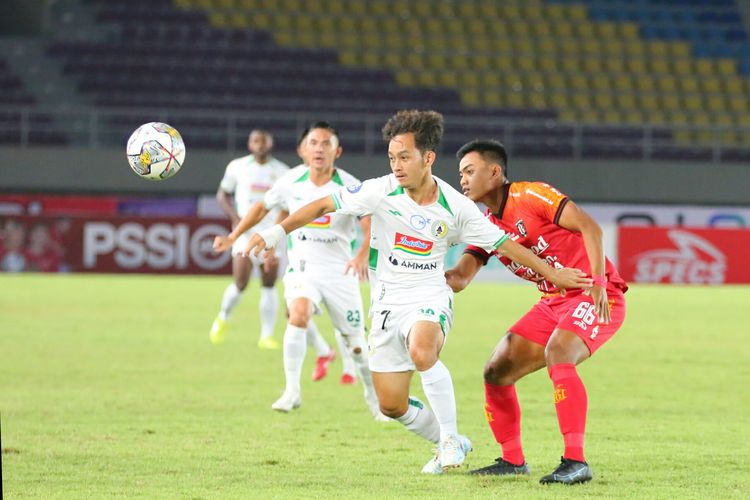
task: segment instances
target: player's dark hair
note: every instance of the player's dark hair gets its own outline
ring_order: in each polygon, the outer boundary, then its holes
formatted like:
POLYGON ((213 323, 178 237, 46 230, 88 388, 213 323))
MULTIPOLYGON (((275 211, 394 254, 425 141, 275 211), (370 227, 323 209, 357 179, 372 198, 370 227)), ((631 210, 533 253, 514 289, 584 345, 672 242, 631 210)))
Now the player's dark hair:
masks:
POLYGON ((475 139, 463 145, 457 152, 456 156, 459 161, 465 156, 472 152, 476 152, 480 154, 484 160, 490 163, 498 163, 501 167, 504 175, 507 179, 508 171, 508 159, 506 150, 503 144, 498 141, 490 139, 475 139))
POLYGON ((431 151, 436 152, 440 144, 443 135, 444 127, 444 121, 443 117, 440 113, 433 111, 407 110, 403 110, 398 112, 387 121, 382 130, 383 140, 388 143, 395 136, 408 133, 414 133, 416 147, 423 153, 427 151, 431 151))
POLYGON ((323 129, 329 131, 332 135, 336 136, 340 143, 339 132, 332 124, 326 121, 318 121, 310 123, 303 132, 299 140, 300 144, 312 130, 317 129, 323 129))
POLYGON ((249 135, 251 135, 255 133, 261 134, 269 138, 273 139, 273 134, 269 133, 271 132, 266 129, 260 128, 256 128, 252 130, 251 131, 249 135))

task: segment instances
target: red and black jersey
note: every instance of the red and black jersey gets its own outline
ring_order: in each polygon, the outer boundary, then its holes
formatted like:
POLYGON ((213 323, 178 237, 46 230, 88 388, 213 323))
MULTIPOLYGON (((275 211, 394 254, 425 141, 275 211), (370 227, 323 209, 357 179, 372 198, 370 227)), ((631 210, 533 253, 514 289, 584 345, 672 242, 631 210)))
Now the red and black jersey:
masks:
MULTIPOLYGON (((502 186, 504 197, 498 213, 494 214, 487 210, 486 215, 491 222, 508 233, 513 240, 529 249, 553 267, 562 267, 577 268, 591 275, 591 268, 581 233, 571 231, 558 225, 563 208, 570 199, 549 184, 538 182, 514 182, 502 186)), ((546 294, 558 292, 555 286, 533 271, 508 259, 495 252, 501 262, 519 277, 536 283, 539 290, 546 294)), ((628 287, 610 260, 606 259, 605 271, 609 284, 625 291, 628 287)), ((481 249, 473 246, 467 246, 465 252, 476 256, 486 264, 491 255, 481 249)))

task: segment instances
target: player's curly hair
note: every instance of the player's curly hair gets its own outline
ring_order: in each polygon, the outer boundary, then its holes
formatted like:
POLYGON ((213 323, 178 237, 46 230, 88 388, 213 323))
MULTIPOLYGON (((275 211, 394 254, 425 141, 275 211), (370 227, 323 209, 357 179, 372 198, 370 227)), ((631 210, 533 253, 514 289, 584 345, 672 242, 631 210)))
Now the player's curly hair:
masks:
POLYGON ((436 151, 439 147, 444 131, 444 120, 443 115, 435 111, 405 110, 401 110, 394 115, 387 121, 382 130, 383 139, 387 143, 396 136, 410 132, 414 134, 416 147, 423 153, 426 151, 436 151))
POLYGON ((475 139, 463 145, 457 152, 456 156, 459 161, 465 156, 472 152, 476 152, 480 154, 485 161, 498 163, 502 168, 503 175, 507 178, 508 172, 508 158, 506 150, 503 144, 498 141, 490 139, 475 139))

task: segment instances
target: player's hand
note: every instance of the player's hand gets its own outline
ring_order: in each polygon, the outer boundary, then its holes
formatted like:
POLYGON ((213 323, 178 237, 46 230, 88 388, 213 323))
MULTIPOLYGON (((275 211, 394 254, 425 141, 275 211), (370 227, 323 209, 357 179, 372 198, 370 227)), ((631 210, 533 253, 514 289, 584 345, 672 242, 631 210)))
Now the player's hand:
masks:
POLYGON ((611 318, 606 287, 599 285, 593 285, 588 292, 593 300, 595 308, 595 313, 598 315, 600 324, 608 324, 611 318))
POLYGON ((254 233, 251 237, 248 243, 242 251, 241 254, 244 257, 250 257, 251 253, 257 257, 262 251, 266 249, 266 242, 258 233, 254 233))
POLYGON ((550 278, 550 281, 560 290, 580 288, 587 288, 593 286, 593 280, 586 275, 583 271, 573 268, 563 268, 561 269, 555 269, 553 274, 550 278))
POLYGON ((213 250, 218 253, 219 252, 223 252, 231 248, 233 244, 233 240, 228 236, 216 236, 213 243, 213 250))
POLYGON ((368 256, 362 256, 356 255, 352 260, 348 261, 345 267, 344 272, 345 275, 348 275, 350 271, 361 281, 367 281, 368 277, 368 256))

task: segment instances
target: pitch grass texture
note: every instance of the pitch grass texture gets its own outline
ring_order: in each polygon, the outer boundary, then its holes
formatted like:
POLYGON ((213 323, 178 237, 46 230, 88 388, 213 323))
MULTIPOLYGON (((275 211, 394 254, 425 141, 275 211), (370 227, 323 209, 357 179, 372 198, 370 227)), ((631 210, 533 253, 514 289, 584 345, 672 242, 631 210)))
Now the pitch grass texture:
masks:
MULTIPOLYGON (((310 380, 314 356, 310 350, 304 367, 302 408, 290 414, 274 413, 269 406, 284 389, 281 351, 258 351, 257 282, 253 282, 235 314, 223 346, 210 345, 207 334, 228 278, 208 277, 39 275, 0 275, 0 399, 4 492, 7 498, 556 498, 571 496, 605 498, 746 498, 750 488, 750 334, 746 314, 750 299, 750 287, 678 287, 634 286, 628 294, 628 320, 612 341, 579 369, 590 396, 586 454, 594 473, 594 482, 580 486, 539 485, 537 480, 557 466, 562 450, 552 399, 551 383, 543 370, 517 384, 523 413, 523 441, 532 476, 516 478, 471 477, 459 470, 440 477, 425 477, 418 472, 431 455, 430 446, 395 423, 379 424, 370 419, 361 394, 361 386, 339 386, 340 359, 333 364, 330 376, 317 384, 310 380)), ((533 286, 476 283, 456 297, 456 321, 442 357, 451 370, 456 389, 460 430, 472 438, 476 450, 468 457, 468 467, 486 466, 500 454, 483 416, 482 366, 505 329, 538 298, 533 286)), ((332 343, 331 325, 326 317, 317 321, 332 343)), ((423 397, 416 376, 412 392, 423 397)), ((284 326, 281 320, 276 331, 280 340, 284 326)))

